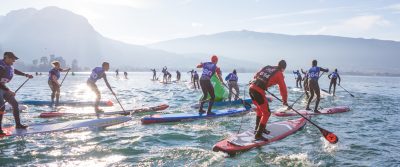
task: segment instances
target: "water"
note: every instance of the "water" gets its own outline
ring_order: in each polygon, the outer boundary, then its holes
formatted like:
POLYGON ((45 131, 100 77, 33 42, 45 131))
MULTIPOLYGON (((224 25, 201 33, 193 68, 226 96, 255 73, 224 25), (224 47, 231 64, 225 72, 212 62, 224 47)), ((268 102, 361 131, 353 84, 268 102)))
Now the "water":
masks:
MULTIPOLYGON (((212 152, 212 146, 217 142, 232 134, 237 132, 242 121, 241 129, 254 128, 255 113, 250 113, 241 117, 231 117, 180 123, 141 125, 140 118, 146 114, 134 115, 132 121, 103 130, 91 131, 75 131, 54 133, 20 137, 11 137, 0 139, 0 166, 33 165, 58 166, 198 166, 281 166, 396 166, 400 165, 400 131, 398 127, 400 100, 400 78, 380 77, 342 76, 342 86, 354 94, 355 98, 350 97, 342 88, 337 88, 337 97, 333 98, 329 97, 321 101, 321 107, 327 107, 337 105, 346 105, 351 107, 351 111, 346 113, 314 117, 313 121, 322 127, 335 133, 339 138, 339 142, 333 145, 324 140, 318 129, 309 124, 302 130, 284 139, 262 147, 245 152, 234 157, 229 157, 223 153, 212 152)), ((171 107, 163 112, 168 113, 196 111, 190 108, 198 99, 202 92, 188 89, 185 83, 163 85, 157 82, 150 81, 151 73, 138 73, 129 73, 129 79, 117 78, 110 74, 109 81, 126 109, 143 106, 152 106, 163 103, 168 103, 171 107)), ((62 88, 62 99, 92 100, 94 96, 84 84, 89 73, 84 73, 73 76, 68 76, 62 88)), ((39 76, 31 80, 18 92, 17 100, 37 99, 48 100, 50 93, 47 83, 47 76, 39 76)), ((22 114, 22 121, 27 124, 40 123, 50 123, 89 118, 81 116, 52 119, 42 119, 37 117, 41 111, 47 111, 51 108, 30 106, 29 110, 22 114)), ((100 79, 99 85, 104 99, 114 99, 100 79)), ((9 85, 14 90, 26 79, 22 77, 16 77, 9 85)), ((251 78, 252 74, 239 74, 242 92, 245 83, 251 78)), ((93 112, 93 107, 83 108, 65 108, 74 112, 93 112)), ((286 74, 286 82, 288 86, 293 87, 295 82, 292 74, 286 74)), ((289 101, 293 101, 302 93, 289 90, 289 101)), ((4 118, 3 124, 13 125, 13 117, 9 115, 4 118)), ((113 107, 103 109, 107 111, 121 110, 117 104, 113 107)), ((321 87, 327 89, 328 80, 320 80, 321 87)), ((281 104, 275 100, 271 105, 271 109, 278 108, 281 104)), ((271 117, 270 122, 291 119, 271 117)), ((304 108, 305 103, 295 104, 294 108, 304 108)), ((190 80, 189 75, 183 74, 181 80, 190 80)), ((272 88, 273 92, 278 95, 276 88, 272 88)))

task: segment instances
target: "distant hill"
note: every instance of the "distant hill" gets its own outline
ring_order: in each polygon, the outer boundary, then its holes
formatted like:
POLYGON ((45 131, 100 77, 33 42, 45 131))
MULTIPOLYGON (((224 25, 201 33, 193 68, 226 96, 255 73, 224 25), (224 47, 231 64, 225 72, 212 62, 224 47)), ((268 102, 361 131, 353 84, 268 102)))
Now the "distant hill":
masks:
POLYGON ((148 45, 149 48, 159 49, 180 54, 197 53, 217 53, 225 57, 233 58, 251 61, 264 64, 276 64, 279 59, 287 59, 289 69, 307 68, 311 66, 311 61, 315 59, 319 60, 319 66, 331 68, 338 68, 343 71, 368 72, 379 72, 400 73, 400 67, 398 63, 400 60, 400 42, 371 39, 348 38, 344 37, 316 35, 287 35, 255 32, 243 30, 244 31, 231 31, 208 35, 202 35, 193 37, 170 40, 148 45))
MULTIPOLYGON (((23 61, 26 64, 31 64, 34 59, 38 59, 43 56, 48 56, 51 54, 64 57, 69 65, 73 59, 77 59, 80 66, 92 67, 100 65, 102 61, 109 61, 112 68, 144 69, 149 68, 160 68, 164 66, 189 69, 194 67, 197 63, 209 60, 210 54, 198 54, 182 55, 170 52, 154 49, 150 49, 144 46, 134 45, 124 43, 104 37, 100 34, 89 24, 88 20, 81 16, 66 10, 55 7, 48 7, 41 10, 32 9, 32 8, 13 11, 4 16, 0 16, 0 50, 6 51, 7 50, 15 52, 17 56, 21 58, 19 62, 23 61)), ((226 66, 233 68, 235 64, 241 64, 243 61, 227 58, 226 66)), ((258 63, 251 63, 243 63, 242 67, 253 66, 258 63)))

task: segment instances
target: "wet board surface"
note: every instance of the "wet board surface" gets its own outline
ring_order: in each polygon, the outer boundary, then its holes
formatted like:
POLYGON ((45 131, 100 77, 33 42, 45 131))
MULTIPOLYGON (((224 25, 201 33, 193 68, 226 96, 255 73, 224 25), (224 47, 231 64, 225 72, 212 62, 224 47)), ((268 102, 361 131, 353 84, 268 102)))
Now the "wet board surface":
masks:
POLYGON ((215 144, 213 148, 214 151, 220 151, 225 152, 229 154, 234 154, 248 150, 253 148, 262 146, 282 139, 294 133, 302 128, 306 123, 306 119, 302 118, 298 119, 279 122, 275 122, 267 125, 266 129, 271 133, 262 135, 269 140, 263 141, 265 140, 255 140, 255 134, 253 129, 237 134, 235 134, 215 144))
MULTIPOLYGON (((5 136, 21 136, 33 134, 46 133, 70 130, 84 128, 94 128, 105 127, 114 125, 126 122, 132 119, 131 117, 127 117, 121 116, 123 117, 107 118, 95 119, 79 120, 60 123, 50 124, 41 124, 31 125, 26 129, 15 129, 15 127, 14 126, 8 127, 3 128, 3 130, 6 134, 5 136)), ((0 136, 0 137, 4 137, 4 136, 0 136)))
MULTIPOLYGON (((95 102, 93 101, 60 101, 59 104, 60 105, 80 106, 93 106, 95 102)), ((21 104, 32 105, 50 105, 52 104, 51 101, 37 100, 23 100, 25 101, 20 101, 21 104)), ((113 102, 109 100, 110 101, 100 101, 100 106, 113 106, 113 102)))
MULTIPOLYGON (((161 105, 150 107, 144 107, 136 109, 130 110, 120 111, 106 112, 99 114, 102 115, 127 115, 135 113, 139 113, 150 112, 158 111, 167 109, 170 106, 167 104, 161 104, 161 105)), ((81 115, 94 116, 98 114, 94 113, 75 113, 69 112, 71 113, 65 112, 58 112, 54 111, 52 112, 44 112, 39 115, 39 117, 44 118, 49 118, 66 116, 77 115, 81 115)))
MULTIPOLYGON (((346 106, 335 106, 337 107, 323 108, 322 110, 318 110, 322 113, 314 113, 313 111, 301 110, 297 110, 300 114, 305 115, 317 115, 332 114, 341 113, 350 111, 350 108, 346 106)), ((279 111, 273 113, 274 116, 281 117, 298 116, 298 114, 293 111, 290 111, 286 110, 286 107, 282 108, 277 110, 279 111)))
POLYGON ((243 107, 241 108, 237 108, 218 110, 213 110, 211 111, 215 113, 215 115, 200 114, 197 111, 193 112, 185 113, 165 114, 157 114, 149 116, 143 117, 141 120, 143 125, 144 124, 160 123, 167 122, 168 122, 190 121, 199 119, 216 118, 216 117, 231 116, 246 113, 250 111, 250 109, 246 109, 243 107))

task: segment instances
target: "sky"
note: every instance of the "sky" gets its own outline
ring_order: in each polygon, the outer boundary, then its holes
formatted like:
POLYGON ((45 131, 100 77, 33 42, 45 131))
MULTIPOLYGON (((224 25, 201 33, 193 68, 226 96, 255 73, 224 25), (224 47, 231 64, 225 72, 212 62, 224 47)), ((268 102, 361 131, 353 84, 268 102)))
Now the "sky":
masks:
POLYGON ((101 34, 106 37, 132 44, 144 45, 156 42, 199 35, 217 33, 227 31, 237 31, 244 30, 295 35, 330 35, 359 38, 369 38, 400 41, 400 1, 391 0, 278 0, 161 0, 0 0, 0 16, 5 16, 9 11, 27 8, 41 9, 48 6, 55 6, 72 11, 87 18, 90 24, 101 34))

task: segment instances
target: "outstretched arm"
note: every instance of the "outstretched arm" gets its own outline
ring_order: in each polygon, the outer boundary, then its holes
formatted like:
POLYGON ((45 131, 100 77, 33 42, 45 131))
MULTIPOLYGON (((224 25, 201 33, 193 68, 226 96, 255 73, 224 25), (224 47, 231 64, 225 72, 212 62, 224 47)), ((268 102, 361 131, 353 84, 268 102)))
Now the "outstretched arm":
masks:
POLYGON ((29 78, 33 78, 33 76, 29 74, 24 73, 16 69, 14 69, 14 73, 17 75, 24 76, 29 78))
POLYGON ((320 67, 320 71, 327 72, 329 72, 329 69, 328 68, 324 69, 325 68, 320 67))

